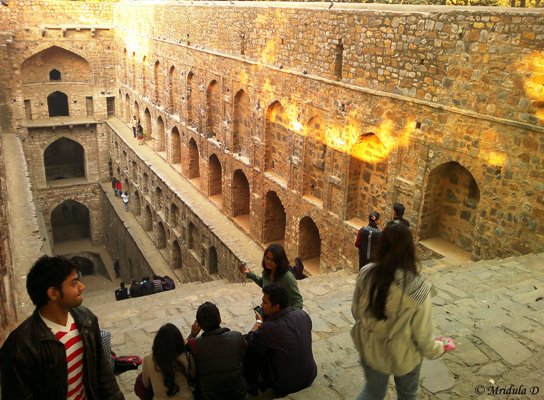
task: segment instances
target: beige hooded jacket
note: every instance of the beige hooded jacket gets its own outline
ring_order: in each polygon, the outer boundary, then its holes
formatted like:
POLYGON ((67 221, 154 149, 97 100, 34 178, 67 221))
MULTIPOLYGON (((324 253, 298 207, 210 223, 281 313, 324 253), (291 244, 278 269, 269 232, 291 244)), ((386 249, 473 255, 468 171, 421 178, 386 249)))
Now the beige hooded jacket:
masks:
POLYGON ((363 362, 376 371, 397 376, 403 376, 411 371, 422 362, 423 357, 432 359, 441 356, 444 352, 443 343, 434 340, 431 312, 432 305, 430 293, 431 283, 421 276, 409 274, 405 281, 403 271, 397 270, 394 280, 390 287, 388 294, 385 313, 389 317, 385 320, 377 320, 366 310, 368 305, 367 279, 369 270, 375 266, 369 263, 359 272, 352 302, 352 314, 356 322, 351 331, 351 335, 363 362))

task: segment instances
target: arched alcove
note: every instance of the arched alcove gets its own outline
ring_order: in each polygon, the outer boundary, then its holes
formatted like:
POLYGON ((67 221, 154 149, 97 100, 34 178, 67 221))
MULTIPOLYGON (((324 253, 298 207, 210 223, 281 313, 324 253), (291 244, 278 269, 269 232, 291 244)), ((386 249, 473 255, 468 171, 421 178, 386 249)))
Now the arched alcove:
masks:
POLYGON ((149 205, 147 205, 145 206, 144 217, 144 230, 148 232, 152 230, 153 222, 152 214, 151 209, 149 205))
POLYGON ((218 83, 214 80, 212 80, 209 85, 206 94, 207 118, 207 132, 208 137, 218 137, 221 129, 220 122, 221 124, 221 91, 218 83))
POLYGON ((286 179, 288 175, 287 166, 287 160, 290 154, 289 145, 289 139, 291 134, 288 128, 288 120, 283 107, 280 102, 276 101, 268 107, 266 118, 265 141, 265 170, 273 173, 279 177, 286 179))
POLYGON ((178 88, 179 86, 177 82, 176 68, 172 65, 169 70, 168 79, 169 103, 170 109, 172 113, 176 113, 177 107, 178 107, 179 97, 178 88))
POLYGON ((441 238, 471 253, 474 234, 475 221, 478 212, 480 197, 480 189, 472 174, 464 167, 456 162, 448 162, 433 169, 427 177, 421 214, 421 221, 419 229, 419 236, 420 240, 436 237, 441 238))
POLYGON ((232 150, 234 153, 238 153, 243 156, 249 157, 251 148, 250 130, 251 116, 251 111, 249 103, 249 97, 244 90, 240 89, 236 94, 234 98, 234 112, 233 125, 232 150))
POLYGON ((68 97, 65 93, 58 91, 54 92, 47 96, 48 111, 49 117, 65 116, 69 116, 69 112, 68 97))
POLYGON ((212 154, 209 159, 209 196, 219 195, 223 194, 222 193, 222 167, 220 162, 218 158, 215 154, 212 154))
POLYGON ((56 69, 52 69, 49 73, 49 80, 52 81, 61 81, 62 79, 61 73, 60 71, 56 69))
POLYGON ((90 221, 88 208, 80 202, 73 200, 65 200, 64 202, 55 207, 51 213, 51 224, 54 243, 70 240, 75 240, 83 238, 90 238, 90 221))
POLYGON ((197 234, 196 229, 193 223, 191 222, 189 222, 188 229, 188 247, 189 249, 194 250, 195 248, 197 237, 196 239, 197 234))
POLYGON ((314 274, 319 272, 320 259, 321 253, 321 241, 319 229, 315 223, 310 217, 306 216, 300 220, 299 225, 298 256, 304 261, 306 268, 314 274))
POLYGON ((174 240, 172 244, 172 248, 171 267, 173 269, 181 269, 182 267, 182 258, 181 249, 179 244, 177 240, 174 240))
POLYGON ((269 191, 266 195, 265 199, 263 243, 267 244, 271 242, 277 242, 281 243, 285 240, 286 220, 286 215, 284 207, 280 199, 274 191, 269 191))
POLYGON ((85 152, 83 147, 76 141, 63 137, 53 142, 45 149, 43 158, 46 178, 46 181, 50 181, 62 179, 85 177, 85 152))
POLYGON ((303 190, 303 195, 310 196, 322 200, 325 186, 324 179, 325 166, 327 147, 324 140, 323 123, 319 117, 314 117, 308 122, 307 127, 306 144, 304 152, 303 190))
POLYGON ((178 223, 179 215, 179 208, 175 205, 177 204, 172 203, 170 207, 170 210, 169 221, 172 225, 172 226, 176 227, 178 223))
POLYGON ((374 210, 383 210, 387 209, 386 197, 387 193, 387 152, 381 140, 374 133, 368 133, 361 136, 360 140, 353 146, 350 152, 350 161, 348 177, 348 187, 346 211, 346 219, 359 218, 365 221, 370 212, 374 210))
POLYGON ((157 119, 156 124, 157 129, 156 131, 157 135, 154 139, 155 150, 159 152, 162 152, 166 150, 165 141, 165 129, 164 122, 161 116, 160 115, 157 119))
POLYGON ((159 105, 161 105, 161 96, 162 88, 161 81, 162 77, 160 71, 160 62, 157 60, 154 65, 154 72, 155 94, 155 102, 159 105))
POLYGON ((158 211, 164 210, 163 209, 163 205, 164 207, 163 200, 163 193, 161 188, 159 187, 158 186, 155 190, 155 206, 157 210, 158 211))
POLYGON ((188 146, 189 153, 188 168, 188 179, 192 179, 200 177, 199 162, 199 153, 197 145, 194 139, 190 138, 188 146))
POLYGON ((170 162, 173 164, 177 164, 181 163, 181 145, 180 134, 177 127, 173 127, 171 132, 170 139, 170 152, 169 150, 170 158, 170 162))
POLYGON ((248 180, 246 176, 242 170, 239 169, 234 172, 232 184, 231 188, 232 192, 233 210, 233 216, 236 217, 244 215, 249 215, 250 211, 250 188, 248 180))
MULTIPOLYGON (((140 110, 139 105, 137 101, 134 101, 133 108, 134 106, 134 114, 139 120, 140 118, 140 110)), ((145 126, 144 127, 145 129, 145 126)))
POLYGON ((148 108, 146 107, 144 111, 143 126, 142 126, 144 130, 144 140, 147 140, 154 137, 155 134, 154 134, 152 129, 151 114, 148 108))
POLYGON ((209 271, 208 269, 209 274, 217 274, 218 272, 218 260, 216 248, 212 245, 209 250, 209 256, 208 263, 209 271))
POLYGON ((193 79, 194 75, 193 72, 189 72, 187 76, 186 85, 186 97, 187 117, 188 125, 190 126, 194 126, 193 105, 193 79))
MULTIPOLYGON (((125 122, 129 122, 131 118, 131 102, 129 94, 127 94, 129 93, 125 94, 125 122)), ((136 116, 137 119, 139 119, 139 116, 136 116)))
POLYGON ((148 87, 147 70, 148 66, 147 65, 147 57, 144 55, 142 59, 141 71, 142 91, 144 97, 148 97, 148 87))
POLYGON ((131 209, 134 215, 139 216, 141 213, 141 201, 140 194, 137 192, 139 191, 135 191, 132 196, 131 207, 131 209))
POLYGON ((164 249, 166 246, 166 233, 164 225, 160 220, 157 224, 157 248, 160 249, 164 249))

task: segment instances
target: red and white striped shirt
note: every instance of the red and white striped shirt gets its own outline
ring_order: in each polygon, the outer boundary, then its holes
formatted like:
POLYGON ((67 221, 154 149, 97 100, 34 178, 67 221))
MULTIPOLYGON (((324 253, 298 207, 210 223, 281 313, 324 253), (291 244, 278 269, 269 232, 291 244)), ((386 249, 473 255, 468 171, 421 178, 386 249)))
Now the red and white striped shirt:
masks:
POLYGON ((83 366, 84 348, 81 336, 71 314, 68 314, 68 318, 66 326, 60 325, 46 319, 40 314, 44 322, 52 332, 57 340, 65 346, 67 363, 68 374, 67 378, 68 386, 67 400, 86 400, 86 394, 83 379, 83 366))

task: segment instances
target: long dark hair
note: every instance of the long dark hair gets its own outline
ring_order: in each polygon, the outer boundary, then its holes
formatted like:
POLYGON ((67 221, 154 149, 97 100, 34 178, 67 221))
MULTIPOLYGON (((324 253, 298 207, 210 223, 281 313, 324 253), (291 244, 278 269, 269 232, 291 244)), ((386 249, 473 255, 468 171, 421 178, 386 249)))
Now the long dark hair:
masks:
POLYGON ((185 345, 183 337, 179 329, 171 323, 167 323, 160 328, 154 339, 152 349, 153 359, 159 371, 163 376, 165 385, 167 389, 167 394, 170 398, 174 396, 179 392, 180 386, 175 383, 175 371, 181 371, 186 378, 189 375, 183 365, 177 361, 178 357, 185 351, 185 345))
POLYGON ((276 265, 276 275, 275 279, 281 276, 285 273, 289 271, 290 265, 288 258, 284 249, 281 245, 277 244, 270 244, 265 250, 263 254, 262 266, 263 268, 263 274, 270 275, 271 271, 265 267, 265 257, 267 252, 270 252, 273 256, 273 260, 276 265))
POLYGON ((371 312, 377 320, 386 320, 385 307, 389 289, 395 278, 396 269, 400 269, 405 275, 405 279, 407 273, 419 274, 418 273, 414 242, 410 230, 403 224, 389 224, 381 233, 375 255, 375 266, 371 267, 368 272, 369 276, 367 282, 368 288, 369 304, 367 310, 371 312))

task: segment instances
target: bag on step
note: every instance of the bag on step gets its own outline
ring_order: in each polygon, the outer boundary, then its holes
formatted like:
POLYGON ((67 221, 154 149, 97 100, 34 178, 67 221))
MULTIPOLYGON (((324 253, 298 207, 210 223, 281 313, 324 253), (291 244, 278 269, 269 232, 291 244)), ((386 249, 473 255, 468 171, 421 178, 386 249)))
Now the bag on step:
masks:
POLYGON ((113 360, 114 366, 114 373, 120 374, 126 371, 138 369, 138 366, 142 364, 143 360, 140 356, 133 355, 127 356, 117 356, 112 350, 111 355, 113 360))

